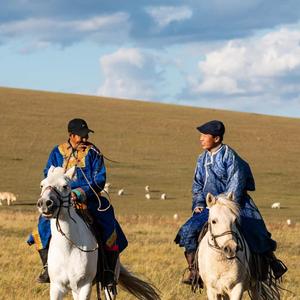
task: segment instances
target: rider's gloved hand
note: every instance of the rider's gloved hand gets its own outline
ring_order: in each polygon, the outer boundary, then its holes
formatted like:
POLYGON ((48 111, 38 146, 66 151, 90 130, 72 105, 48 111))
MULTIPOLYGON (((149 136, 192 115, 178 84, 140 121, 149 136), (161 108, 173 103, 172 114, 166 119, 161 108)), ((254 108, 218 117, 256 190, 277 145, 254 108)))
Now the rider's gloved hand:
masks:
POLYGON ((71 192, 71 201, 75 203, 78 201, 78 198, 75 192, 71 192))

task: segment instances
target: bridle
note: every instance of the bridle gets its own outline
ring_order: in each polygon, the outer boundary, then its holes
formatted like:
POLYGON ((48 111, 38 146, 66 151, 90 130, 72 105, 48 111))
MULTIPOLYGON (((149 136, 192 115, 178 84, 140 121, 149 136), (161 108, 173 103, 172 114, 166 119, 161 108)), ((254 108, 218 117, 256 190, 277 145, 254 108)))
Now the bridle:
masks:
POLYGON ((213 242, 213 244, 207 239, 209 247, 217 251, 217 252, 221 252, 224 253, 224 249, 220 246, 217 240, 220 236, 221 237, 228 235, 232 235, 234 238, 237 244, 236 252, 234 256, 229 257, 225 255, 227 259, 231 259, 238 258, 236 254, 240 251, 244 251, 245 247, 245 242, 241 239, 239 234, 236 232, 232 230, 224 231, 223 233, 219 234, 213 234, 211 224, 209 221, 208 226, 208 230, 213 242))
MULTIPOLYGON (((98 243, 97 242, 97 246, 92 249, 86 250, 78 246, 65 234, 61 228, 59 221, 59 217, 61 210, 61 208, 67 208, 70 219, 76 223, 76 220, 72 218, 71 214, 70 213, 70 207, 73 206, 73 205, 71 201, 71 189, 68 194, 64 196, 57 188, 49 185, 43 191, 41 195, 43 195, 46 190, 50 190, 50 192, 54 192, 56 194, 57 198, 59 201, 59 206, 55 205, 54 204, 54 208, 58 208, 58 211, 56 215, 56 227, 59 233, 61 233, 72 245, 78 249, 83 252, 92 252, 96 251, 99 247, 98 243), (66 204, 68 205, 63 205, 66 204)), ((87 223, 83 222, 85 223, 87 227, 89 227, 87 223)))

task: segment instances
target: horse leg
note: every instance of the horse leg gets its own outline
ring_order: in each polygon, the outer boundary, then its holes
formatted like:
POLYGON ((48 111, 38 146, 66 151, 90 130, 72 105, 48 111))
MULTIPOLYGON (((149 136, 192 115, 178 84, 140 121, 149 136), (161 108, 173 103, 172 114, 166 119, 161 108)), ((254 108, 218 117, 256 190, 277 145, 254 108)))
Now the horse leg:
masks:
POLYGON ((104 289, 105 299, 108 300, 115 300, 116 298, 116 293, 115 289, 110 289, 109 287, 105 287, 104 289))
MULTIPOLYGON (((74 298, 74 300, 89 300, 91 296, 92 289, 92 285, 93 284, 89 283, 83 286, 79 289, 78 298, 74 298)), ((74 297, 74 294, 73 295, 74 297)))
POLYGON ((219 299, 217 293, 211 288, 207 288, 207 296, 208 300, 217 300, 219 299))
POLYGON ((237 283, 239 284, 235 285, 233 289, 231 290, 230 295, 230 300, 241 300, 243 295, 244 290, 243 285, 242 283, 237 283))
POLYGON ((61 288, 57 285, 53 283, 50 283, 50 300, 62 300, 66 292, 64 290, 60 289, 61 288))

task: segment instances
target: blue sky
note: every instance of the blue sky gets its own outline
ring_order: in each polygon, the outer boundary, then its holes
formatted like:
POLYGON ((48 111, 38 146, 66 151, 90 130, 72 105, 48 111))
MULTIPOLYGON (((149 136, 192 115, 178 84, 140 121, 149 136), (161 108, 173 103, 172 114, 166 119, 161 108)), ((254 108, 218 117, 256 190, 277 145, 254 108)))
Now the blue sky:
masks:
POLYGON ((161 102, 296 117, 300 117, 300 1, 296 0, 209 0, 166 1, 84 0, 1 0, 0 21, 0 86, 85 94, 154 101, 161 102))

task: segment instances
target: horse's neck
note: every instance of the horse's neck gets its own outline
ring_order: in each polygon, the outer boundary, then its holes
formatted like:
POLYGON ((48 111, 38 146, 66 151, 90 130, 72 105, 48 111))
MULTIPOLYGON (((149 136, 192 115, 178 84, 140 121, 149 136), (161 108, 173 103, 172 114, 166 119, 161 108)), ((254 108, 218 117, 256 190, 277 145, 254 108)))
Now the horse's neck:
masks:
POLYGON ((96 246, 96 241, 93 235, 90 230, 84 222, 78 215, 73 207, 69 207, 69 212, 67 208, 62 208, 57 219, 51 219, 51 227, 52 239, 58 240, 60 244, 64 244, 68 246, 76 245, 80 246, 84 245, 90 248, 96 246))

